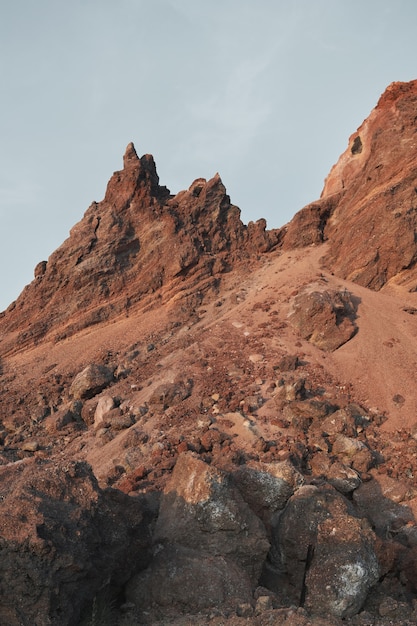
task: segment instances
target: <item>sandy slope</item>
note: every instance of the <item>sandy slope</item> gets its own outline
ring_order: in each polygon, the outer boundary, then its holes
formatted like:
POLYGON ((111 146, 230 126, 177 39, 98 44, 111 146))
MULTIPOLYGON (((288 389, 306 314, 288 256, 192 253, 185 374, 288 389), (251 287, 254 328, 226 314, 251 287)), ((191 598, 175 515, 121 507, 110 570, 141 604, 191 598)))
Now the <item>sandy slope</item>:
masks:
POLYGON ((387 286, 382 292, 375 292, 331 275, 320 268, 320 259, 325 251, 325 246, 312 247, 287 253, 265 255, 251 274, 235 272, 224 277, 218 298, 197 310, 192 321, 176 321, 178 313, 178 291, 171 301, 168 287, 161 295, 162 305, 148 310, 146 301, 127 317, 122 317, 107 325, 92 327, 67 340, 54 344, 44 344, 9 358, 5 365, 7 370, 17 372, 31 383, 42 377, 45 371, 54 369, 72 376, 84 366, 99 359, 106 353, 113 353, 116 357, 133 345, 155 342, 158 347, 159 372, 157 379, 161 381, 181 370, 185 356, 184 346, 197 342, 199 346, 214 347, 221 352, 222 337, 227 336, 229 342, 237 341, 240 349, 246 344, 247 357, 260 362, 259 369, 286 353, 302 355, 311 364, 325 370, 329 378, 350 389, 351 398, 388 415, 384 429, 409 428, 417 421, 417 399, 413 391, 416 383, 417 345, 417 316, 405 311, 417 306, 417 295, 397 286, 387 286), (293 297, 304 288, 321 290, 330 289, 347 289, 357 300, 357 335, 333 353, 326 353, 300 338, 287 322, 293 297))

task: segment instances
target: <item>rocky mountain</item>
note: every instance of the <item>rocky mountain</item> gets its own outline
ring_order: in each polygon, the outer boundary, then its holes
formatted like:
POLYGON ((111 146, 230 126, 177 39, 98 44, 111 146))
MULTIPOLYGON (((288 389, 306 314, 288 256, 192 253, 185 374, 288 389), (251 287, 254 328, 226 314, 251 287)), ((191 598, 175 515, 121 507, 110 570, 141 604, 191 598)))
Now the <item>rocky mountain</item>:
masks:
POLYGON ((138 156, 132 143, 126 148, 122 170, 112 174, 103 201, 91 205, 61 247, 36 267, 34 280, 0 317, 0 623, 6 626, 178 624, 284 624, 291 626, 354 624, 417 624, 417 420, 416 379, 417 343, 416 149, 417 81, 390 85, 329 174, 321 198, 304 208, 282 229, 267 230, 265 219, 244 226, 219 176, 194 181, 188 190, 173 195, 160 184, 152 156, 138 156))

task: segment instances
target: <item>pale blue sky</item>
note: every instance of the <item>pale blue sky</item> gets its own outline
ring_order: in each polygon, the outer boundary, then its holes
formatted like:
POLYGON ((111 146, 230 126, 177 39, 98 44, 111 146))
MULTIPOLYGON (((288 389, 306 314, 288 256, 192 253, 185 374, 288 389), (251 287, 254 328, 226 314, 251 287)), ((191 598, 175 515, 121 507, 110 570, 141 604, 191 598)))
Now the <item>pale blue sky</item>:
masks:
POLYGON ((75 0, 0 0, 0 205, 1 229, 0 266, 1 270, 0 310, 5 309, 33 277, 33 267, 59 246, 93 200, 102 200, 110 174, 122 167, 122 158, 127 142, 134 141, 138 154, 154 154, 160 179, 174 193, 188 187, 196 177, 210 178, 219 171, 233 203, 241 208, 243 222, 266 217, 269 228, 286 224, 300 208, 319 197, 325 176, 346 147, 348 138, 368 115, 389 82, 417 79, 417 3, 413 0, 75 0))

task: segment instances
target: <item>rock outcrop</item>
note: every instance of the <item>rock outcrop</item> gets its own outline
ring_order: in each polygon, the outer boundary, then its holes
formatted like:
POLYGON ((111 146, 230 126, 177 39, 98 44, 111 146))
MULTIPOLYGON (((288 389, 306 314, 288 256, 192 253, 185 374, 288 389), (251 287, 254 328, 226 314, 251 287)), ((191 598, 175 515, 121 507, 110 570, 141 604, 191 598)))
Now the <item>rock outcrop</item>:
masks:
POLYGON ((10 626, 28 624, 45 625, 78 624, 83 613, 87 613, 97 595, 105 588, 108 594, 116 596, 133 573, 147 566, 150 559, 150 525, 152 515, 143 502, 136 501, 117 491, 102 491, 87 464, 72 461, 66 463, 48 462, 37 463, 31 458, 17 463, 0 467, 1 491, 0 508, 1 548, 0 623, 10 626))
POLYGON ((417 98, 417 80, 406 83, 395 82, 389 86, 370 115, 350 138, 348 147, 334 166, 327 178, 320 199, 299 212, 289 226, 285 241, 285 247, 301 246, 328 241, 328 250, 324 259, 324 266, 338 275, 378 291, 390 280, 405 284, 412 291, 417 286, 417 256, 416 237, 417 229, 417 157, 415 131, 415 114, 417 98))
POLYGON ((128 313, 137 302, 150 295, 151 307, 157 302, 153 294, 163 286, 173 283, 174 291, 182 291, 185 278, 192 278, 187 287, 201 293, 214 288, 220 274, 231 270, 238 261, 271 249, 280 241, 280 231, 267 231, 265 219, 245 226, 240 219, 240 210, 232 204, 218 173, 211 180, 197 179, 188 190, 172 196, 166 187, 160 186, 153 157, 149 155, 138 157, 132 143, 127 146, 123 161, 124 169, 114 173, 108 184, 104 199, 99 203, 93 202, 80 222, 72 228, 69 238, 49 258, 36 266, 34 280, 11 306, 0 321, 0 332, 13 339, 7 348, 14 350, 38 342, 44 337, 61 340, 86 327, 109 321, 118 315, 128 313))
POLYGON ((344 618, 354 615, 362 608, 369 591, 379 578, 379 566, 374 545, 376 539, 370 527, 355 515, 349 503, 341 494, 329 487, 320 488, 311 485, 300 488, 289 501, 273 530, 274 541, 271 556, 270 567, 276 574, 269 572, 268 583, 273 585, 275 576, 277 591, 286 593, 293 603, 302 605, 316 613, 344 618))

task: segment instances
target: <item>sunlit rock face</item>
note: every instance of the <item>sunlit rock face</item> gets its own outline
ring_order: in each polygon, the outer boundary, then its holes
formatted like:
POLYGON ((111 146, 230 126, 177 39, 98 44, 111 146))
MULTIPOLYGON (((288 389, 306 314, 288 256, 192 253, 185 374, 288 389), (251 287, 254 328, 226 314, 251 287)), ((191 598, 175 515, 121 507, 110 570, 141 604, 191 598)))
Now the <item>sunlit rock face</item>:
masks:
POLYGON ((417 259, 417 141, 415 130, 415 121, 417 110, 417 80, 407 83, 393 82, 381 97, 376 107, 349 140, 348 147, 331 170, 325 182, 321 198, 298 213, 288 227, 288 240, 284 245, 306 245, 328 241, 328 250, 324 258, 324 266, 340 276, 376 290, 380 289, 390 280, 408 285, 411 290, 417 287, 417 271, 415 267, 417 259))

